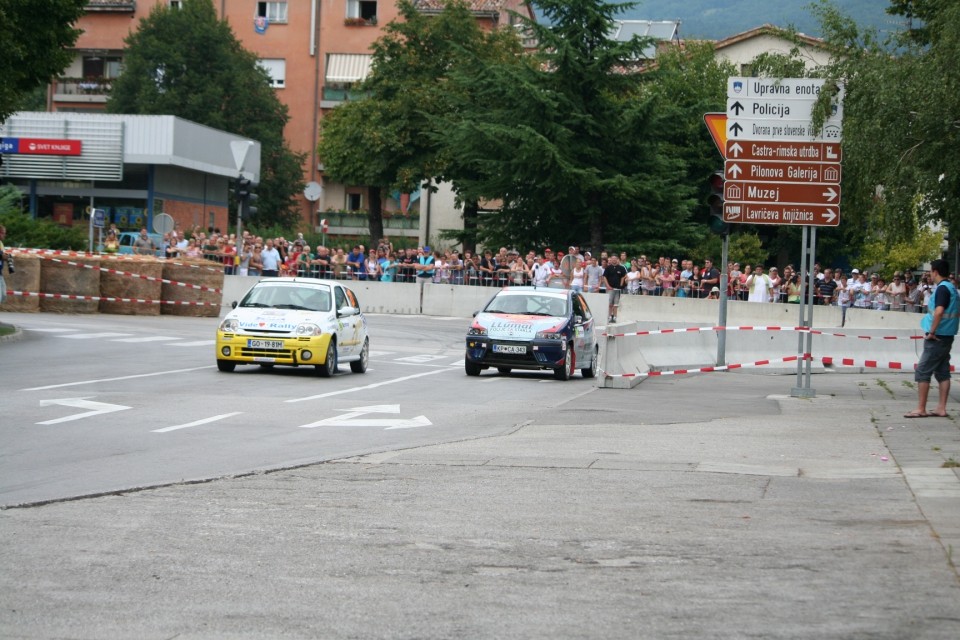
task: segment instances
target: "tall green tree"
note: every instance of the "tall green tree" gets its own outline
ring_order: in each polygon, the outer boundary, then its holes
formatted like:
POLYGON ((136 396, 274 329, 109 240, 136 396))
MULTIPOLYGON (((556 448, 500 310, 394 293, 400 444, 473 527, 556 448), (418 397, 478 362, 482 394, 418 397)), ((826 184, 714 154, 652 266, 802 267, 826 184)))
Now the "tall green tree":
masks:
POLYGON ((822 0, 815 6, 834 54, 828 76, 845 82, 843 158, 844 162, 844 219, 863 231, 865 242, 881 241, 890 247, 916 238, 922 224, 939 221, 947 227, 952 241, 960 237, 960 116, 960 4, 952 0, 895 0, 888 11, 912 19, 908 29, 883 39, 874 31, 864 31, 832 5, 822 0))
POLYGON ((83 15, 87 0, 0 0, 0 87, 0 123, 18 109, 23 99, 37 88, 49 82, 63 71, 73 59, 74 53, 68 49, 73 46, 82 31, 72 25, 83 15))
POLYGON ((421 12, 408 0, 398 2, 399 18, 384 27, 384 34, 373 46, 373 62, 371 75, 360 88, 368 97, 340 105, 324 117, 318 150, 327 176, 337 182, 365 186, 368 194, 368 216, 371 242, 382 236, 382 197, 385 190, 414 191, 428 179, 443 176, 445 164, 440 146, 426 135, 431 117, 448 110, 450 86, 448 79, 452 69, 459 67, 466 56, 516 58, 521 51, 515 33, 502 30, 484 33, 465 3, 460 0, 448 3, 440 13, 428 15, 421 12))
POLYGON ((448 173, 463 201, 486 199, 501 202, 499 210, 484 219, 478 234, 486 243, 525 246, 589 242, 596 249, 608 242, 641 241, 652 250, 677 248, 674 239, 690 234, 694 190, 684 182, 684 161, 664 154, 654 138, 658 119, 656 100, 637 91, 639 81, 632 68, 650 42, 637 37, 622 43, 610 38, 615 17, 633 4, 614 4, 591 0, 545 0, 535 3, 546 19, 544 24, 527 21, 525 26, 538 42, 538 52, 527 65, 509 65, 474 58, 470 64, 452 72, 451 108, 434 119, 434 136, 441 137, 453 165, 448 173))
POLYGON ((256 55, 244 49, 227 22, 218 19, 212 0, 185 0, 178 10, 159 3, 127 39, 123 74, 115 81, 107 107, 110 112, 130 114, 169 114, 256 140, 261 143, 261 180, 257 190, 259 196, 257 224, 264 226, 275 224, 291 227, 300 219, 293 197, 303 189, 302 164, 304 157, 293 152, 284 140, 283 129, 289 119, 287 107, 279 101, 270 85, 268 73, 259 65, 256 55))

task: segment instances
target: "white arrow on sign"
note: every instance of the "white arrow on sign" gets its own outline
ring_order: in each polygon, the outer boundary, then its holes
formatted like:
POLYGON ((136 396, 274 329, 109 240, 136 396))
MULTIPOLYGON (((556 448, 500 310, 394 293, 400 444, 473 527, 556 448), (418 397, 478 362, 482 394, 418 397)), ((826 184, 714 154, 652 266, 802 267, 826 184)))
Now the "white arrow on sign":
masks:
POLYGON ((400 405, 375 405, 348 409, 345 414, 304 425, 300 425, 301 428, 313 428, 323 426, 355 426, 384 427, 385 430, 414 428, 432 425, 431 421, 422 415, 411 419, 389 418, 360 418, 368 414, 400 414, 400 405))
POLYGON ((827 191, 821 194, 830 202, 837 196, 837 192, 832 188, 828 187, 827 191))
POLYGON ((729 172, 732 178, 736 179, 742 171, 738 164, 734 164, 729 167, 729 172))
POLYGON ((824 213, 824 218, 828 223, 832 223, 835 218, 837 217, 837 213, 832 209, 827 209, 825 215, 824 213))
POLYGON ((65 399, 40 400, 40 406, 46 406, 59 405, 85 409, 89 410, 85 412, 47 421, 35 423, 41 425, 48 425, 71 421, 93 416, 130 409, 132 407, 93 401, 86 398, 63 398, 65 399))
POLYGON ((738 143, 734 143, 729 149, 730 153, 732 154, 734 158, 738 158, 743 151, 743 149, 738 143))

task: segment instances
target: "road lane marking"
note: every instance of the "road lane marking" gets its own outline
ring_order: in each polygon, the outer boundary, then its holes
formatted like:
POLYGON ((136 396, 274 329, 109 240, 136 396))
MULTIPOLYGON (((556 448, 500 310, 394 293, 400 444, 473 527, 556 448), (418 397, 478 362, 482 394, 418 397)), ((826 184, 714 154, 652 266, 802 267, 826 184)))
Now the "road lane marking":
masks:
POLYGON ((215 344, 215 340, 200 340, 202 341, 182 342, 174 343, 169 346, 182 347, 209 346, 210 346, 215 344))
POLYGON ((82 385, 133 379, 149 377, 172 374, 184 373, 206 369, 212 369, 216 365, 205 366, 183 369, 163 371, 110 378, 87 380, 21 389, 23 391, 45 390, 59 388, 82 385))
POLYGON ((163 433, 202 425, 231 417, 242 413, 244 412, 234 412, 230 413, 218 415, 188 423, 152 430, 155 433, 163 433))
POLYGON ((126 333, 106 332, 94 333, 70 334, 58 335, 56 337, 67 339, 83 340, 92 339, 114 338, 130 336, 133 334, 126 333))
POLYGON ((79 330, 75 328, 27 328, 26 331, 37 332, 55 333, 74 332, 79 330))
POLYGON ((293 403, 325 398, 359 391, 372 389, 426 376, 447 372, 448 368, 443 368, 430 371, 385 381, 363 386, 350 388, 306 397, 289 399, 284 402, 288 403, 293 403))
POLYGON ((340 415, 300 426, 300 428, 313 428, 321 426, 361 426, 384 427, 385 430, 414 428, 433 425, 431 421, 422 415, 410 419, 390 418, 365 418, 361 417, 371 413, 382 414, 400 414, 400 405, 374 405, 342 410, 347 412, 340 415))
POLYGON ((128 406, 92 401, 89 396, 83 398, 69 398, 42 400, 40 402, 40 407, 56 405, 87 409, 88 411, 81 413, 36 423, 39 425, 49 425, 56 424, 123 410, 132 409, 128 406))
POLYGON ((181 338, 161 336, 140 336, 142 337, 122 338, 111 340, 111 342, 130 343, 143 343, 148 342, 171 341, 178 340, 181 338))

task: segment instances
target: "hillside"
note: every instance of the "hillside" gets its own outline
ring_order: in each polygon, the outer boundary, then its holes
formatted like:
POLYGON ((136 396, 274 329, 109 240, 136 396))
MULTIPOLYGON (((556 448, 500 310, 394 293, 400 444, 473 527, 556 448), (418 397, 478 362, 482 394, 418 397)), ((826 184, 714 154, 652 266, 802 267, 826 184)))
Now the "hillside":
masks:
MULTIPOLYGON (((793 26, 800 32, 814 36, 821 36, 820 26, 809 10, 810 0, 642 0, 638 6, 620 15, 621 19, 660 20, 681 20, 680 35, 684 38, 722 39, 767 23, 783 27, 793 26)), ((833 0, 835 5, 862 27, 874 27, 881 31, 895 30, 901 21, 898 17, 887 15, 884 10, 890 5, 886 0, 833 0)))

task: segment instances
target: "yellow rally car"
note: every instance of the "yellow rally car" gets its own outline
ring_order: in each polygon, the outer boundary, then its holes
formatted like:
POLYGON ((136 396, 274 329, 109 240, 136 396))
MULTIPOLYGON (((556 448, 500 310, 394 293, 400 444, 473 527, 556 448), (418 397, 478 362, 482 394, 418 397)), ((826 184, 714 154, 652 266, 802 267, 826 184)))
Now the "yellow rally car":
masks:
POLYGON ((366 321, 354 292, 340 282, 307 278, 264 278, 254 285, 219 325, 216 343, 216 360, 219 371, 232 372, 238 364, 257 364, 267 368, 277 365, 314 365, 321 376, 328 377, 336 373, 340 362, 349 362, 352 372, 365 373, 368 364, 369 344, 366 321))

